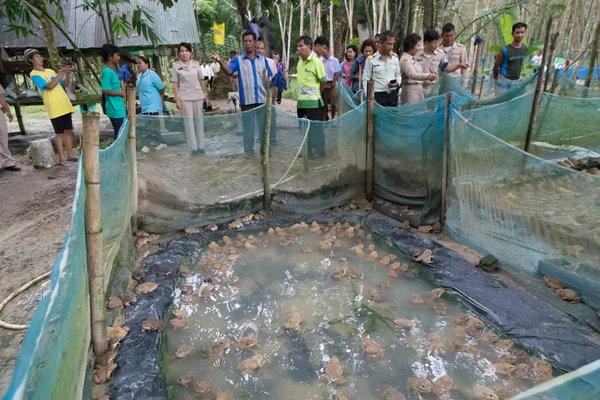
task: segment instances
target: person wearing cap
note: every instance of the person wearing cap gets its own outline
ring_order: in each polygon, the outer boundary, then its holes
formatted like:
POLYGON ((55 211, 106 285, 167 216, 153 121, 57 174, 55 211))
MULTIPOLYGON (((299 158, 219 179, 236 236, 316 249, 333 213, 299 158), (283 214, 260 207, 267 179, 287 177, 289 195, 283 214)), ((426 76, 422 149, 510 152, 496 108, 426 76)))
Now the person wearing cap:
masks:
POLYGON ((120 58, 119 49, 117 46, 110 44, 104 44, 102 47, 102 55, 105 65, 101 74, 101 87, 103 98, 103 104, 105 113, 109 118, 113 127, 114 135, 114 139, 116 140, 123 124, 126 113, 124 100, 125 92, 121 86, 121 82, 117 70, 120 58))
POLYGON ((2 86, 0 84, 0 158, 0 166, 3 170, 16 172, 22 169, 16 165, 16 162, 12 156, 8 146, 8 126, 4 114, 7 115, 9 122, 13 122, 13 115, 5 98, 5 92, 2 86))
POLYGON ((58 73, 51 69, 44 68, 43 64, 44 60, 40 52, 35 49, 25 49, 24 55, 26 60, 33 65, 33 69, 30 74, 32 81, 41 92, 43 97, 43 102, 54 129, 56 146, 59 158, 59 165, 65 165, 65 161, 76 161, 79 159, 73 155, 73 144, 74 138, 72 116, 74 109, 70 100, 64 88, 69 86, 70 76, 72 69, 70 66, 65 66, 60 69, 58 73), (66 148, 67 157, 65 158, 63 151, 63 142, 66 148))

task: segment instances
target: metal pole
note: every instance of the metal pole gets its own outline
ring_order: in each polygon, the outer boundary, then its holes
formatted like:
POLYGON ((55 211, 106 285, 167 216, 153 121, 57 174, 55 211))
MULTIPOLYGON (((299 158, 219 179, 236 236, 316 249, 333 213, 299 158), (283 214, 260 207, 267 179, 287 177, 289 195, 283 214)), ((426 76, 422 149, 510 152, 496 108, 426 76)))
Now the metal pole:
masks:
POLYGON ((104 309, 105 305, 104 286, 103 256, 102 245, 103 247, 100 196, 99 136, 99 130, 100 114, 93 112, 87 112, 82 114, 83 130, 83 168, 86 191, 85 208, 84 212, 85 216, 87 263, 89 285, 91 320, 91 335, 94 353, 99 356, 105 353, 108 349, 107 334, 106 330, 104 309))
POLYGON ((271 123, 272 109, 271 80, 267 77, 265 69, 263 78, 265 83, 265 88, 267 93, 265 115, 265 125, 263 141, 263 173, 264 195, 264 210, 269 211, 271 207, 271 197, 270 174, 270 135, 271 123))
POLYGON ((374 172, 374 110, 375 106, 374 93, 374 81, 370 79, 367 83, 367 138, 366 171, 366 199, 370 202, 372 199, 374 172))
POLYGON ((476 89, 478 74, 478 68, 480 60, 481 50, 482 47, 485 41, 481 41, 481 42, 477 44, 476 54, 475 56, 473 72, 473 80, 471 89, 471 93, 474 94, 476 93, 476 89))
POLYGON ((449 133, 450 111, 450 102, 451 100, 450 93, 445 93, 444 134, 444 142, 442 174, 441 200, 440 211, 440 221, 443 226, 445 224, 446 214, 446 206, 447 184, 448 174, 449 152, 449 133))
POLYGON ((530 146, 532 139, 535 126, 535 120, 536 118, 542 91, 543 87, 542 86, 544 78, 545 64, 543 61, 546 60, 549 42, 550 32, 552 26, 553 18, 554 17, 550 16, 547 23, 545 35, 543 51, 542 58, 542 62, 540 65, 540 69, 538 76, 530 120, 526 138, 525 146, 524 150, 529 153, 530 146))
POLYGON ((137 221, 138 199, 138 180, 137 161, 136 138, 136 88, 129 86, 127 88, 127 109, 129 122, 128 131, 128 137, 130 150, 132 155, 133 169, 132 196, 132 221, 133 231, 137 232, 137 221))

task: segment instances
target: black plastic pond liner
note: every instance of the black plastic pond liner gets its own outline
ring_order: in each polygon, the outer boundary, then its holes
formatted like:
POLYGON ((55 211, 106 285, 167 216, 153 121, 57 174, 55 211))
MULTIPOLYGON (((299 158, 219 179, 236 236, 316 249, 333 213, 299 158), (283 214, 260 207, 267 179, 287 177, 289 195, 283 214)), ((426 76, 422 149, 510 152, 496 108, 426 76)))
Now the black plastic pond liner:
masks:
MULTIPOLYGON (((475 268, 465 259, 457 253, 415 233, 398 229, 390 219, 377 213, 367 215, 328 213, 322 213, 301 219, 308 223, 313 221, 324 222, 333 219, 342 222, 359 223, 405 254, 412 248, 431 249, 434 257, 433 263, 424 267, 434 281, 475 311, 486 320, 496 326, 523 346, 548 356, 555 367, 565 371, 571 371, 600 358, 600 347, 585 337, 594 333, 545 303, 489 274, 475 268)), ((160 368, 160 358, 163 332, 141 332, 141 321, 154 316, 162 321, 172 302, 178 268, 181 260, 213 240, 218 240, 224 235, 234 235, 241 231, 291 225, 299 221, 298 217, 272 218, 271 219, 247 225, 239 231, 233 231, 224 226, 222 230, 187 235, 168 244, 160 251, 144 260, 142 267, 146 273, 145 281, 158 283, 158 288, 152 293, 138 296, 137 302, 125 309, 125 325, 131 329, 123 341, 116 362, 118 366, 110 383, 108 393, 113 400, 153 399, 167 399, 167 386, 164 372, 160 368), (173 272, 169 277, 156 278, 156 271, 167 267, 173 272)))

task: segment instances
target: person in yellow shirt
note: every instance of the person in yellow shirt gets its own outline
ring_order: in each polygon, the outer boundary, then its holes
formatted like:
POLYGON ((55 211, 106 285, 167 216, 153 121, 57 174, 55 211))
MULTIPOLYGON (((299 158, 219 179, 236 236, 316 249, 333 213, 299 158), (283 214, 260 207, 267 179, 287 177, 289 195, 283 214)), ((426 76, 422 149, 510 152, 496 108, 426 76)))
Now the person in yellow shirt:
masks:
POLYGON ((24 55, 27 61, 33 65, 33 69, 30 74, 32 81, 41 92, 43 96, 43 101, 52 124, 56 135, 56 145, 59 158, 59 165, 65 165, 65 161, 77 161, 79 159, 73 155, 73 141, 74 135, 73 130, 72 115, 74 109, 64 89, 69 85, 70 76, 72 69, 69 65, 61 68, 58 73, 51 69, 45 69, 43 65, 44 60, 40 52, 35 49, 25 49, 24 55), (63 151, 63 142, 65 146, 67 154, 66 160, 63 151))

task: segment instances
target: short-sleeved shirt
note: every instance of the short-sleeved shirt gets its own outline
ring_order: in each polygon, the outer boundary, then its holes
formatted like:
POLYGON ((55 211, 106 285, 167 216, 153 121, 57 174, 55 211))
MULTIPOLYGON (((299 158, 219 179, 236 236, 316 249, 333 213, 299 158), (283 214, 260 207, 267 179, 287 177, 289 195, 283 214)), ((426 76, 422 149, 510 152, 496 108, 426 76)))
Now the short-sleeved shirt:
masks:
POLYGON ((400 65, 402 76, 402 82, 409 84, 420 84, 427 79, 429 74, 423 71, 421 66, 414 57, 407 53, 404 53, 401 58, 400 65))
POLYGON ((206 65, 201 67, 202 73, 205 78, 209 78, 213 76, 212 69, 210 65, 206 65))
POLYGON ((376 93, 381 92, 389 92, 393 89, 389 87, 389 82, 396 80, 400 85, 402 79, 400 72, 400 67, 398 57, 395 55, 390 53, 386 59, 377 51, 372 57, 368 58, 365 64, 362 76, 363 86, 364 91, 366 94, 368 80, 374 80, 374 90, 376 93))
POLYGON ((339 60, 331 55, 328 60, 323 57, 321 57, 321 61, 322 61, 325 67, 326 75, 326 81, 330 82, 334 80, 334 77, 335 73, 339 73, 340 69, 340 65, 339 60))
POLYGON ((187 66, 181 61, 175 62, 172 67, 172 83, 179 83, 178 96, 179 94, 179 100, 184 101, 194 101, 203 100, 205 96, 200 83, 205 79, 200 64, 196 61, 190 60, 187 66))
MULTIPOLYGON (((274 60, 270 58, 267 58, 267 61, 269 68, 273 74, 274 74, 276 73, 277 69, 277 68, 276 64, 274 60)), ((273 80, 274 76, 271 77, 271 80, 273 80)))
MULTIPOLYGON (((446 56, 443 50, 435 49, 432 54, 427 54, 421 49, 414 58, 417 63, 421 66, 422 70, 426 73, 430 73, 434 74, 439 77, 442 71, 442 67, 446 61, 446 56)), ((434 84, 430 80, 423 83, 426 84, 434 84)))
MULTIPOLYGON (((440 49, 445 52, 447 60, 451 66, 456 64, 463 63, 467 63, 467 56, 466 47, 460 43, 454 42, 452 46, 444 47, 440 49)), ((468 78, 469 74, 468 69, 460 69, 448 74, 454 77, 461 77, 468 78)))
POLYGON ((253 59, 245 52, 231 59, 228 67, 232 72, 232 74, 238 73, 238 84, 240 100, 240 105, 262 104, 266 102, 266 91, 263 80, 263 71, 267 70, 267 76, 270 78, 274 75, 268 64, 267 58, 257 53, 253 59))
POLYGON ((314 52, 305 60, 301 58, 299 59, 297 67, 297 80, 299 89, 297 105, 297 109, 310 108, 318 108, 323 105, 320 92, 320 83, 326 81, 326 73, 324 64, 314 52))
POLYGON ((57 74, 52 69, 46 69, 42 71, 38 70, 32 70, 30 76, 33 82, 42 93, 43 97, 43 102, 48 113, 49 118, 52 119, 74 112, 74 108, 63 87, 62 84, 64 80, 61 78, 60 84, 51 89, 47 89, 44 87, 55 78, 57 74))
POLYGON ((152 70, 149 69, 143 73, 140 73, 137 78, 137 88, 140 100, 142 112, 147 113, 159 113, 163 111, 161 95, 159 91, 165 87, 159 76, 152 70))
MULTIPOLYGON (((106 115, 110 118, 125 118, 125 106, 123 96, 105 95, 106 101, 105 107, 106 115)), ((120 92, 121 88, 120 82, 116 71, 108 66, 105 66, 102 71, 101 78, 101 90, 120 92)))

